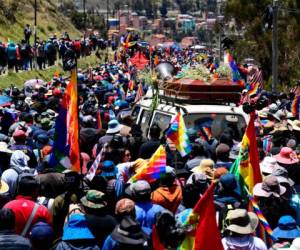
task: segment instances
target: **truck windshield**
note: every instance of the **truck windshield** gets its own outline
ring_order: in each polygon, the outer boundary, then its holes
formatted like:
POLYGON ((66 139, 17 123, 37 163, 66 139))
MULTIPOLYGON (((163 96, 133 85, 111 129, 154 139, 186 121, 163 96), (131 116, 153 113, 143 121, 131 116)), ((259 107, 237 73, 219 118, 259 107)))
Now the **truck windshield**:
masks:
POLYGON ((223 114, 218 114, 214 113, 210 114, 200 113, 202 114, 185 114, 184 118, 187 129, 192 129, 196 130, 199 135, 204 132, 202 131, 207 129, 211 132, 212 136, 218 139, 226 128, 231 128, 235 134, 233 139, 237 140, 241 140, 245 130, 246 126, 246 122, 243 116, 239 115, 223 114))

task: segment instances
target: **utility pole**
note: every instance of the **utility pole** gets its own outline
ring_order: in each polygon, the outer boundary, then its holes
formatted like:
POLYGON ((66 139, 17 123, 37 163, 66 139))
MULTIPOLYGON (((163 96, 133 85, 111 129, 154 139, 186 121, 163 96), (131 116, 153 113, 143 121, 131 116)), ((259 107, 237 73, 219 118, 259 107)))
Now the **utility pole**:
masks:
POLYGON ((108 50, 109 42, 108 44, 109 36, 109 0, 107 0, 106 3, 107 11, 106 9, 107 14, 106 21, 106 25, 107 39, 106 54, 106 60, 104 61, 108 61, 108 50))
POLYGON ((278 79, 278 23, 277 25, 278 17, 278 0, 273 0, 273 7, 272 5, 273 11, 273 20, 272 39, 272 92, 276 92, 277 91, 278 79))
POLYGON ((34 51, 34 64, 36 70, 37 67, 37 43, 36 45, 37 41, 37 0, 35 0, 34 3, 34 47, 33 45, 34 51))
POLYGON ((219 64, 221 64, 222 58, 222 43, 223 27, 223 19, 221 15, 221 10, 222 0, 218 0, 217 3, 217 9, 218 13, 217 18, 219 29, 218 43, 219 47, 219 64))
POLYGON ((84 20, 84 37, 85 39, 86 25, 86 0, 83 0, 83 6, 84 20))

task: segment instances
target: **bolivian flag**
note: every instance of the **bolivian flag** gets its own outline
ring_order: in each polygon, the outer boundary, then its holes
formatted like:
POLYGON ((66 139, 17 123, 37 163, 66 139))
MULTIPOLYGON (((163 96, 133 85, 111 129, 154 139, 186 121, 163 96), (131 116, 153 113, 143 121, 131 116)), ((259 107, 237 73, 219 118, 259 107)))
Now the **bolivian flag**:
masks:
POLYGON ((256 184, 262 182, 262 178, 259 165, 259 157, 256 138, 254 123, 255 117, 254 111, 251 115, 250 120, 242 140, 242 144, 240 150, 239 155, 231 167, 230 172, 234 174, 239 182, 241 190, 243 194, 246 187, 252 195, 253 188, 256 184))

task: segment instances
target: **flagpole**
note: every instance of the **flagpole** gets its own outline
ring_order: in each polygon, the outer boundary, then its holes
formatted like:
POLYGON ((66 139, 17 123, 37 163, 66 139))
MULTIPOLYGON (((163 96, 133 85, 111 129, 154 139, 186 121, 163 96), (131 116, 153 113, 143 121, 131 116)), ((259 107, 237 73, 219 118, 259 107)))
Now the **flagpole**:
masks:
POLYGON ((74 68, 70 70, 71 77, 72 75, 72 71, 74 71, 76 78, 76 83, 77 105, 77 117, 78 129, 77 134, 78 132, 78 153, 80 168, 80 173, 81 179, 80 177, 81 185, 82 189, 83 187, 83 172, 81 160, 80 145, 80 131, 79 120, 79 116, 78 99, 78 84, 77 67, 77 59, 74 68))

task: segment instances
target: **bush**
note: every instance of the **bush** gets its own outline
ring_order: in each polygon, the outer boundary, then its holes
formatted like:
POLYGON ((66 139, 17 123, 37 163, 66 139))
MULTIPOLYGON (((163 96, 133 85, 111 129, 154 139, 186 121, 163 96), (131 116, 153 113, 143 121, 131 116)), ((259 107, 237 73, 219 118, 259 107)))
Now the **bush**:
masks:
POLYGON ((54 30, 54 28, 50 25, 48 25, 47 28, 49 32, 53 32, 54 30))

